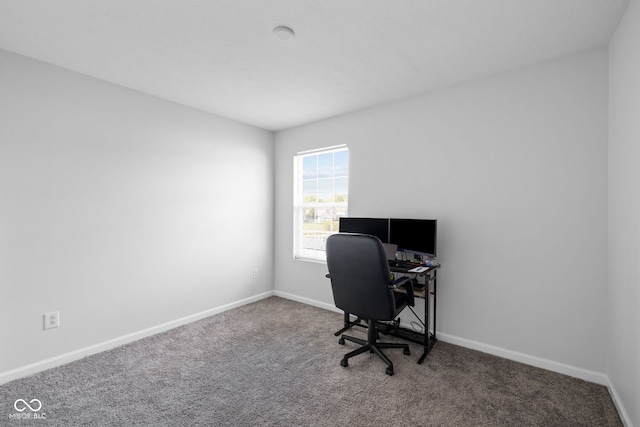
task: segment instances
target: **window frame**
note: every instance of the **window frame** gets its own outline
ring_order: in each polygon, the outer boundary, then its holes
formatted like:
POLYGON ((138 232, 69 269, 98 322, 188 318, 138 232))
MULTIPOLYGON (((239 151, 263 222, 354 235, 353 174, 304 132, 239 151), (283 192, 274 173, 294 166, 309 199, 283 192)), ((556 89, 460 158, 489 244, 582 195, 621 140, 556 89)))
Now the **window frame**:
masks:
POLYGON ((329 235, 337 233, 338 229, 331 229, 326 232, 318 232, 317 228, 314 232, 314 239, 321 239, 320 248, 308 249, 303 248, 303 243, 305 236, 305 224, 304 217, 306 209, 338 209, 339 213, 332 213, 329 220, 332 227, 334 221, 348 214, 349 172, 350 166, 349 149, 346 144, 305 151, 296 153, 293 158, 294 164, 293 226, 293 259, 298 260, 322 263, 326 263, 325 242, 329 235), (302 168, 304 159, 311 156, 317 156, 330 153, 334 154, 340 152, 347 152, 347 172, 346 176, 347 184, 347 196, 346 201, 338 202, 334 201, 330 202, 319 202, 321 201, 307 202, 304 201, 303 181, 303 172, 302 168))

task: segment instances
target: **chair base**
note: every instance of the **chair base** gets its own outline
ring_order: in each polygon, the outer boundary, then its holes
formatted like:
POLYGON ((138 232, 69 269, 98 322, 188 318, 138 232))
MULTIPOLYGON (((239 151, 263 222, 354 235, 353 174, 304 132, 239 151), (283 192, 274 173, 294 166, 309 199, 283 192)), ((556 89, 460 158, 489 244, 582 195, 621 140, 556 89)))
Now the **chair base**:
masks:
POLYGON ((410 352, 408 344, 396 343, 381 343, 377 342, 377 331, 375 327, 375 321, 369 320, 368 339, 366 340, 344 335, 343 334, 339 340, 339 344, 344 345, 346 340, 359 344, 361 347, 346 354, 340 362, 341 366, 346 367, 348 366, 348 359, 357 355, 367 352, 374 353, 387 364, 386 375, 394 375, 394 370, 393 363, 380 349, 393 348, 402 348, 405 355, 410 355, 410 352))
POLYGON ((344 327, 333 334, 336 336, 339 336, 345 332, 347 330, 354 326, 357 326, 365 328, 368 326, 366 325, 361 323, 362 319, 358 316, 355 321, 351 321, 350 318, 350 314, 346 312, 344 312, 344 327))

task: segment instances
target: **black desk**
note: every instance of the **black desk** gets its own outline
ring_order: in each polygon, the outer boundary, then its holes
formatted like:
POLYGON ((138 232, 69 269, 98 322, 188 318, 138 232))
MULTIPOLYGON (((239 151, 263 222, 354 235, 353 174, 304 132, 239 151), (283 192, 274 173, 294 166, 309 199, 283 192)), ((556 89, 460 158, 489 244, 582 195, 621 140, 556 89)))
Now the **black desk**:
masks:
MULTIPOLYGON (((423 353, 418 360, 418 364, 422 364, 427 355, 434 346, 437 341, 436 332, 436 303, 437 285, 436 281, 439 265, 435 267, 429 267, 424 271, 419 273, 415 272, 410 272, 409 268, 393 267, 389 269, 394 273, 409 276, 418 277, 422 277, 425 283, 425 287, 420 290, 414 290, 415 297, 424 299, 424 322, 415 312, 412 307, 406 306, 421 324, 423 328, 423 332, 421 333, 399 326, 399 320, 392 322, 378 322, 378 328, 380 333, 394 336, 423 345, 423 353), (433 313, 431 313, 429 296, 432 296, 433 309, 433 313), (433 332, 430 331, 431 323, 433 326, 433 332)), ((360 323, 362 319, 358 318, 354 321, 351 320, 349 313, 344 313, 344 327, 333 335, 338 336, 353 326, 367 327, 367 324, 360 323)), ((401 287, 398 291, 405 291, 401 287)))

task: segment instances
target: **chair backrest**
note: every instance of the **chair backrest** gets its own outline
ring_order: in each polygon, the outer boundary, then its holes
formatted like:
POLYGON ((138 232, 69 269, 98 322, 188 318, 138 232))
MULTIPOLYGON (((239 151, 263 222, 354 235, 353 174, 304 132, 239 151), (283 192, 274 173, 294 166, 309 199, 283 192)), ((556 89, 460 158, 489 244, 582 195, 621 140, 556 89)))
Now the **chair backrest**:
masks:
POLYGON ((385 250, 381 242, 377 237, 362 234, 341 233, 331 235, 328 239, 326 245, 327 265, 331 281, 335 305, 342 310, 364 319, 383 320, 392 320, 396 313, 396 307, 394 293, 389 287, 391 281, 389 267, 385 250))

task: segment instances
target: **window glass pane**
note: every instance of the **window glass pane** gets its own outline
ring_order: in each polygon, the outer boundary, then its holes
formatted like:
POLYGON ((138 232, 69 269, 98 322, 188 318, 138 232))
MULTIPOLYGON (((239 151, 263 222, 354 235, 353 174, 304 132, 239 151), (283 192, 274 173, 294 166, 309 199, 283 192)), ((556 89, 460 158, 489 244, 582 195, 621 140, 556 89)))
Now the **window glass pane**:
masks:
POLYGON ((348 177, 343 177, 341 178, 336 178, 334 181, 334 191, 335 195, 334 197, 336 202, 346 202, 348 197, 348 177))
POLYGON ((308 202, 317 201, 317 193, 318 185, 317 180, 303 180, 303 186, 302 184, 303 192, 303 202, 308 202))
POLYGON ((303 179, 313 179, 317 178, 317 156, 308 156, 302 158, 303 179))
POLYGON ((339 177, 348 177, 348 151, 341 151, 334 154, 334 176, 339 177))
POLYGON ((317 181, 318 185, 318 200, 321 202, 333 202, 334 196, 334 192, 333 179, 320 179, 317 181))
POLYGON ((318 155, 318 178, 328 178, 333 176, 333 153, 322 154, 318 155))
POLYGON ((338 232, 340 217, 347 216, 348 188, 348 149, 331 149, 325 152, 320 152, 299 156, 297 166, 295 179, 298 187, 294 204, 294 257, 299 258, 311 258, 321 260, 326 260, 325 248, 327 238, 332 234, 338 232))

